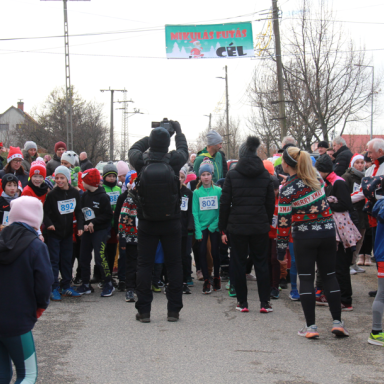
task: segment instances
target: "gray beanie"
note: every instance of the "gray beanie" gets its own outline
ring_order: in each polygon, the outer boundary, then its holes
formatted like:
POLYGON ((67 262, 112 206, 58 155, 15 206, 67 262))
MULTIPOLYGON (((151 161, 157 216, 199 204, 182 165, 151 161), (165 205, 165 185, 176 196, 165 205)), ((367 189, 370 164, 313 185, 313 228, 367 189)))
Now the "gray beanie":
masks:
POLYGON ((260 140, 255 136, 248 136, 247 140, 240 146, 239 151, 239 156, 240 158, 248 156, 256 155, 257 154, 257 150, 260 145, 260 140))
POLYGON ((117 167, 115 166, 113 162, 109 161, 103 168, 103 177, 104 179, 107 175, 114 174, 115 174, 117 178, 118 172, 117 167))
POLYGON ((54 175, 62 174, 66 177, 69 183, 70 183, 71 179, 71 175, 70 171, 67 167, 63 166, 60 166, 56 168, 54 173, 56 174, 54 175))
POLYGON ((221 144, 223 141, 223 139, 221 135, 217 132, 213 130, 210 130, 207 134, 206 136, 207 140, 207 144, 208 146, 221 144))
POLYGON ((30 149, 36 149, 37 151, 37 146, 35 142, 31 141, 26 141, 24 146, 24 150, 27 151, 30 149))

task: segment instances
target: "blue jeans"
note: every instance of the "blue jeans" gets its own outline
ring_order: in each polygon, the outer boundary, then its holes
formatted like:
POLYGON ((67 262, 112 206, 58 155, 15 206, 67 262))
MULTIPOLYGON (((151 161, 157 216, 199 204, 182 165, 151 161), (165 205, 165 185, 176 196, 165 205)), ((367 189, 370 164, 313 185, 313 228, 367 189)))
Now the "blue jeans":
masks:
POLYGON ((297 271, 295 257, 293 245, 293 243, 289 243, 289 249, 291 257, 290 280, 291 278, 291 290, 297 290, 297 271))
POLYGON ((72 265, 73 243, 72 234, 66 238, 62 239, 55 237, 51 235, 48 235, 47 242, 54 279, 54 282, 52 286, 52 290, 59 288, 59 281, 58 279, 59 271, 60 269, 62 280, 61 282, 63 290, 69 288, 72 278, 72 265))

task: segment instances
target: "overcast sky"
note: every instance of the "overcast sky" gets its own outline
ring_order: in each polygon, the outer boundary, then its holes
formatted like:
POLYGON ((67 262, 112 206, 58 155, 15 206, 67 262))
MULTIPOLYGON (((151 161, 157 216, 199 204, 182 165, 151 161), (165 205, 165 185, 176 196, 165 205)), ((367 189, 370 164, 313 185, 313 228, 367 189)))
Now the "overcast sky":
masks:
MULTIPOLYGON (((165 117, 179 121, 189 140, 193 141, 201 130, 207 127, 209 112, 216 118, 225 111, 224 98, 225 82, 215 77, 224 76, 224 66, 228 65, 229 85, 230 115, 241 119, 243 128, 246 133, 245 119, 249 112, 245 92, 259 58, 188 60, 166 60, 165 54, 164 24, 217 23, 256 20, 262 18, 257 12, 270 8, 271 0, 244 0, 235 2, 227 0, 195 0, 191 2, 168 0, 159 1, 102 0, 68 1, 69 34, 100 33, 99 35, 70 37, 71 82, 83 98, 103 103, 107 123, 110 115, 110 93, 101 93, 100 88, 128 89, 128 99, 133 99, 135 103, 129 106, 138 108, 145 114, 129 117, 130 142, 150 133, 150 122, 160 120, 165 117)), ((28 37, 63 36, 63 1, 15 0, 0 0, 0 6, 0 113, 17 103, 18 99, 23 99, 26 112, 42 104, 53 89, 65 85, 64 47, 64 37, 5 41, 1 39, 28 37)), ((381 72, 384 52, 383 29, 384 0, 338 0, 333 2, 337 20, 345 21, 344 30, 358 42, 365 44, 377 72, 381 72)), ((299 0, 282 0, 278 2, 283 12, 281 23, 281 34, 291 21, 292 14, 299 10, 299 0)), ((118 136, 121 128, 121 110, 115 110, 115 131, 118 136)), ((252 21, 254 37, 262 31, 265 22, 252 21)), ((375 132, 383 132, 383 118, 375 120, 375 132)), ((122 100, 122 94, 116 93, 115 100, 122 100)), ((361 126, 362 133, 366 133, 368 126, 361 126)))

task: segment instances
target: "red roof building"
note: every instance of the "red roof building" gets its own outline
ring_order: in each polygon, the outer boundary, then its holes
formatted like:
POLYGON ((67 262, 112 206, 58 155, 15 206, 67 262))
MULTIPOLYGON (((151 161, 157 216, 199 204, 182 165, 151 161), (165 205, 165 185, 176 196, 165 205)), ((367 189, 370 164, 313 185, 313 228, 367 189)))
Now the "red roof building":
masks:
MULTIPOLYGON (((351 153, 361 153, 367 150, 367 144, 370 140, 370 135, 355 135, 353 134, 349 135, 345 135, 345 134, 341 136, 345 139, 348 148, 353 152, 351 153)), ((384 139, 384 135, 373 135, 373 138, 379 138, 384 139)))

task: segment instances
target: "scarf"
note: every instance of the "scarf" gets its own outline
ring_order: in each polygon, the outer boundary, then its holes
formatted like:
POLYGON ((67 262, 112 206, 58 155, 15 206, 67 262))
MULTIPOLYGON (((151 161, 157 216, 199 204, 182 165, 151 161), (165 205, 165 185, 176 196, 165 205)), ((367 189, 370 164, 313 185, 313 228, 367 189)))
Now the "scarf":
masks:
POLYGON ((18 193, 17 191, 13 197, 8 195, 3 191, 1 195, 1 197, 2 197, 10 204, 11 201, 14 200, 19 197, 18 193))
POLYGON ((117 179, 114 183, 108 182, 104 180, 103 184, 106 185, 112 189, 113 188, 117 185, 117 179))
POLYGON ((28 181, 28 185, 38 197, 42 196, 48 193, 48 185, 44 182, 38 187, 34 185, 31 179, 28 181))

